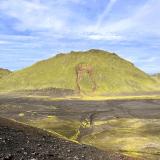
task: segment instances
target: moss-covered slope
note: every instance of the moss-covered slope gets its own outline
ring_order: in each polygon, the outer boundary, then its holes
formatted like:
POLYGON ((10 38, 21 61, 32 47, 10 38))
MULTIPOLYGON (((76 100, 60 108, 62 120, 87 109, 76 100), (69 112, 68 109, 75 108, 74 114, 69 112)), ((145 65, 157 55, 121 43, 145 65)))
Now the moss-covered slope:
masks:
MULTIPOLYGON (((158 84, 152 77, 137 68, 131 63, 121 58, 115 54, 100 50, 91 50, 84 52, 72 52, 68 54, 59 54, 56 56, 46 60, 38 62, 30 67, 24 69, 16 72, 0 80, 0 91, 32 89, 49 88, 53 87, 54 88, 76 89, 76 80, 75 65, 82 63, 89 64, 93 69, 93 76, 95 81, 97 85, 96 93, 113 93, 128 92, 145 91, 149 91, 157 89, 158 84)), ((91 87, 92 87, 90 78, 86 73, 82 79, 80 83, 81 87, 83 91, 91 91, 91 87)))

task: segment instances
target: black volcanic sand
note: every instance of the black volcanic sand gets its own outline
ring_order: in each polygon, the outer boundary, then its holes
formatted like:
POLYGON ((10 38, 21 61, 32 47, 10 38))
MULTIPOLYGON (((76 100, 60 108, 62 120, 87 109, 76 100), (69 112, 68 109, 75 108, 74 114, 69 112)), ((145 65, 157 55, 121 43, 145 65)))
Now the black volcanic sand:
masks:
POLYGON ((91 124, 95 120, 99 120, 118 119, 123 118, 154 119, 160 119, 160 100, 153 99, 141 100, 115 100, 93 101, 71 100, 55 100, 35 98, 24 97, 4 96, 0 95, 0 116, 5 118, 14 119, 22 122, 26 122, 29 120, 34 120, 47 117, 48 116, 56 116, 62 119, 67 120, 73 120, 82 121, 87 118, 91 124), (24 117, 19 116, 20 113, 24 113, 24 117))
POLYGON ((108 153, 86 145, 82 145, 52 136, 48 133, 39 129, 34 128, 27 126, 2 118, 0 118, 0 159, 3 160, 130 160, 132 159, 121 155, 115 153, 115 154, 108 153))
MULTIPOLYGON (((55 116, 59 119, 65 121, 73 121, 84 122, 87 118, 87 122, 89 122, 90 127, 86 128, 80 127, 79 129, 80 133, 77 138, 78 141, 83 143, 84 138, 86 135, 90 135, 94 132, 104 131, 108 132, 108 124, 104 124, 99 126, 93 126, 96 121, 119 120, 123 118, 127 118, 132 120, 136 119, 144 121, 156 120, 160 119, 160 100, 120 100, 92 101, 70 100, 58 100, 54 101, 47 99, 34 98, 30 98, 10 96, 4 96, 0 95, 0 117, 4 117, 10 119, 14 119, 21 122, 29 124, 30 120, 34 121, 43 119, 49 116, 55 116)), ((80 156, 79 159, 84 159, 89 160, 94 159, 101 160, 109 159, 105 154, 105 153, 91 147, 84 147, 84 145, 80 145, 54 138, 50 137, 46 137, 46 140, 41 139, 42 135, 35 136, 30 136, 30 141, 32 145, 28 146, 29 153, 27 153, 31 158, 31 152, 40 153, 34 157, 40 156, 42 152, 42 157, 49 156, 45 154, 49 151, 54 152, 60 156, 67 160, 67 155, 71 160, 75 156, 80 156), (42 149, 38 151, 37 144, 40 144, 42 149), (71 151, 67 152, 67 146, 71 151), (53 149, 56 143, 57 148, 53 149), (80 157, 84 155, 84 158, 80 157)), ((27 148, 27 140, 26 140, 28 129, 24 132, 25 131, 17 132, 14 128, 2 128, 3 135, 7 137, 7 133, 13 132, 16 139, 14 145, 19 144, 17 145, 19 149, 27 148), (19 136, 16 136, 16 133, 22 135, 21 142, 19 136)), ((148 135, 154 138, 159 138, 159 123, 157 122, 152 126, 148 125, 148 123, 143 125, 142 132, 139 133, 139 136, 148 135)), ((148 152, 147 148, 142 151, 138 151, 143 154, 144 151, 146 155, 145 158, 149 155, 152 159, 158 160, 160 156, 159 157, 159 152, 155 151, 155 147, 153 143, 150 143, 151 151, 152 152, 148 152), (156 156, 156 158, 152 157, 156 156)), ((7 144, 6 153, 10 155, 10 151, 14 152, 13 154, 19 155, 25 157, 24 152, 20 153, 15 153, 16 148, 9 143, 10 145, 7 144), (11 149, 8 147, 11 146, 11 149)), ((113 138, 117 138, 115 132, 113 138)), ((117 151, 116 148, 109 148, 117 151)), ((1 154, 6 152, 1 150, 1 154)), ((109 158, 111 159, 117 159, 119 158, 109 158)), ((136 130, 133 129, 131 133, 136 130)), ((104 148, 100 146, 99 148, 104 148)), ((159 143, 159 141, 156 142, 159 143)))

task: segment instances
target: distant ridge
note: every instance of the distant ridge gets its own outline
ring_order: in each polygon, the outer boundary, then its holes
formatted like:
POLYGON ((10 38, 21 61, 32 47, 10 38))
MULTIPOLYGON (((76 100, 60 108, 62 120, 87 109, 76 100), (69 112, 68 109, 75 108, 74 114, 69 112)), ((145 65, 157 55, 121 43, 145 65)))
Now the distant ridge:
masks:
POLYGON ((155 73, 157 74, 153 74, 152 77, 157 80, 160 81, 160 73, 155 73))
MULTIPOLYGON (((134 66, 134 64, 120 57, 116 54, 101 50, 93 49, 84 52, 78 51, 73 51, 67 54, 62 53, 55 56, 46 60, 41 61, 29 67, 19 71, 15 72, 8 76, 1 79, 0 82, 0 91, 23 90, 31 89, 56 88, 61 88, 66 89, 77 90, 76 79, 75 67, 79 64, 84 64, 82 68, 84 69, 84 66, 89 66, 93 68, 93 77, 95 82, 97 86, 95 93, 99 94, 112 93, 120 93, 125 92, 130 93, 142 91, 151 91, 158 90, 159 85, 157 81, 149 75, 134 66)), ((83 92, 92 92, 91 80, 87 74, 83 73, 80 81, 80 85, 83 92)))
POLYGON ((1 78, 13 72, 10 71, 10 70, 2 68, 0 68, 0 78, 1 78))

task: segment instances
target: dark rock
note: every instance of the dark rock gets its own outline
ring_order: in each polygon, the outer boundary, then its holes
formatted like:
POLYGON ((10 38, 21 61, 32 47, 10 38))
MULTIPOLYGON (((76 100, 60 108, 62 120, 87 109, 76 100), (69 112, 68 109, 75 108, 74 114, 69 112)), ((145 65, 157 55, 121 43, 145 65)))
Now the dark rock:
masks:
POLYGON ((108 153, 87 145, 82 145, 75 143, 62 139, 49 135, 49 134, 42 130, 27 126, 22 125, 6 119, 0 118, 0 136, 5 143, 0 143, 0 160, 130 160, 125 156, 119 157, 122 155, 112 154, 108 153), (26 142, 29 141, 29 143, 26 142))
POLYGON ((12 160, 14 156, 10 154, 9 154, 3 158, 5 159, 3 160, 12 160))

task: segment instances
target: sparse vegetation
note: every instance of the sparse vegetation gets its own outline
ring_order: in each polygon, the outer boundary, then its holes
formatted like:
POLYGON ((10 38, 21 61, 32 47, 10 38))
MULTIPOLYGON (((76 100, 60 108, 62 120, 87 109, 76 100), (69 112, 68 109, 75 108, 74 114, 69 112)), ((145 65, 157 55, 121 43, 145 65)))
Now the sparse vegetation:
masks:
MULTIPOLYGON (((139 99, 118 100, 106 100, 102 101, 102 99, 98 101, 84 100, 86 101, 78 100, 55 100, 36 98, 29 98, 25 97, 21 98, 10 96, 12 97, 0 96, 0 107, 1 111, 0 115, 3 117, 9 118, 17 121, 28 126, 33 126, 47 131, 55 136, 70 140, 76 142, 88 144, 104 150, 106 151, 110 150, 126 154, 132 157, 142 157, 142 159, 146 159, 155 160, 160 158, 159 152, 160 148, 160 121, 159 117, 160 109, 160 101, 153 97, 153 100, 147 99, 143 100, 139 99)), ((97 97, 94 99, 98 99, 97 97)))

